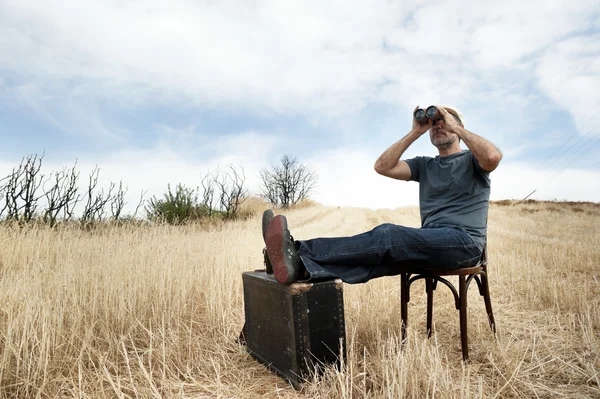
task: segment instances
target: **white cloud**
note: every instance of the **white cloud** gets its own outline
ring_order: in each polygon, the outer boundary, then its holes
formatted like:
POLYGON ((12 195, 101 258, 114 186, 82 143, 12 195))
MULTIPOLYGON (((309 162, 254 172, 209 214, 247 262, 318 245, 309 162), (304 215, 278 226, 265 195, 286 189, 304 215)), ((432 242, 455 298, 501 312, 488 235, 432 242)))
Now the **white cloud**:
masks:
MULTIPOLYGON (((102 2, 66 0, 46 4, 31 0, 12 0, 4 3, 0 27, 0 67, 40 81, 69 83, 64 89, 77 98, 100 95, 130 101, 165 101, 186 98, 193 102, 206 105, 270 110, 276 112, 334 116, 360 109, 370 101, 382 101, 396 105, 414 104, 421 101, 462 103, 469 100, 477 87, 495 78, 486 69, 530 73, 532 57, 558 40, 590 28, 599 9, 596 1, 519 2, 515 0, 493 3, 472 0, 455 2, 393 2, 383 1, 286 2, 274 1, 244 2, 192 2, 181 0, 167 4, 156 0, 137 2, 106 1, 102 2)), ((565 80, 574 79, 577 73, 565 67, 565 80)))
POLYGON ((540 83, 540 87, 555 101, 566 109, 573 115, 581 134, 594 134, 600 120, 600 94, 598 90, 600 86, 600 33, 592 36, 570 38, 560 42, 546 50, 540 60, 536 70, 540 83))

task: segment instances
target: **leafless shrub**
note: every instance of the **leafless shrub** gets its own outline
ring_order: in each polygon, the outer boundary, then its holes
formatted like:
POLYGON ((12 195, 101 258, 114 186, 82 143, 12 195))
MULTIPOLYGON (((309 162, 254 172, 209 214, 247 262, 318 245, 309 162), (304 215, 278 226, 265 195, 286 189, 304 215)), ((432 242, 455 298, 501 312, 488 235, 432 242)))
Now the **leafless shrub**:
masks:
POLYGON ((123 182, 120 180, 117 190, 110 200, 111 216, 114 221, 119 221, 123 209, 126 204, 125 197, 128 190, 128 187, 123 188, 123 182))
POLYGON ((6 177, 6 181, 3 188, 5 199, 3 208, 0 210, 0 214, 3 214, 6 210, 6 220, 18 220, 19 216, 19 199, 21 195, 21 189, 19 183, 24 171, 21 163, 18 168, 13 168, 12 172, 6 177))
POLYGON ((31 221, 35 216, 37 209, 37 201, 45 195, 39 194, 38 190, 42 184, 44 175, 40 173, 43 155, 40 158, 36 155, 24 158, 24 163, 22 162, 24 172, 21 181, 20 179, 21 193, 20 197, 23 202, 21 209, 23 210, 22 219, 25 223, 31 221))
POLYGON ((81 197, 78 193, 78 185, 79 173, 76 169, 76 163, 71 169, 65 168, 58 172, 54 172, 46 182, 53 181, 53 185, 48 190, 44 190, 47 203, 46 208, 43 213, 43 221, 52 227, 56 224, 59 215, 62 211, 64 221, 72 218, 74 206, 78 203, 81 197))
POLYGON ((147 193, 147 191, 142 190, 140 196, 140 198, 134 212, 132 216, 132 219, 135 220, 140 209, 140 208, 144 207, 145 201, 145 196, 147 193))
POLYGON ((209 218, 212 217, 216 206, 215 201, 215 181, 218 174, 218 169, 214 171, 209 171, 205 174, 201 176, 202 196, 202 200, 201 205, 205 210, 206 214, 209 218))
POLYGON ((105 194, 104 188, 99 191, 95 191, 98 184, 99 173, 100 169, 96 166, 89 176, 89 182, 86 197, 86 204, 80 219, 81 224, 84 226, 97 221, 102 221, 105 219, 106 211, 105 206, 113 200, 113 196, 112 193, 115 187, 115 184, 111 182, 108 190, 105 194))
POLYGON ((5 182, 2 187, 4 199, 4 204, 0 210, 0 217, 6 210, 6 219, 10 220, 28 222, 32 220, 36 214, 38 204, 38 200, 44 195, 39 193, 39 189, 43 181, 44 175, 40 173, 43 156, 38 157, 37 154, 24 157, 18 167, 12 169, 12 173, 3 179, 5 182))
POLYGON ((217 172, 213 181, 219 190, 219 202, 220 208, 223 213, 224 218, 234 218, 238 211, 239 207, 243 202, 247 195, 247 190, 244 186, 245 180, 245 176, 244 169, 240 167, 239 169, 234 166, 230 166, 228 172, 217 172))
POLYGON ((11 176, 5 176, 7 177, 0 178, 0 220, 2 220, 2 216, 6 208, 6 201, 5 196, 6 188, 8 184, 8 178, 11 176))

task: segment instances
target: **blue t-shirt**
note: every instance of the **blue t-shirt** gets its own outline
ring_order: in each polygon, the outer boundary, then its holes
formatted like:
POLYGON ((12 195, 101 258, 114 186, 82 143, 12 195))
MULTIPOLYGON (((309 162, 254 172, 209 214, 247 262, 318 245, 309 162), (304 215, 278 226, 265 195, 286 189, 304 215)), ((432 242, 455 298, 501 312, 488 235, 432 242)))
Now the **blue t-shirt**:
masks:
POLYGON ((465 150, 458 153, 442 157, 438 156, 432 157, 420 156, 406 160, 411 170, 411 180, 419 182, 419 192, 421 223, 424 228, 432 224, 458 227, 466 231, 482 250, 486 241, 487 219, 490 191, 490 180, 489 173, 483 169, 470 151, 465 150))

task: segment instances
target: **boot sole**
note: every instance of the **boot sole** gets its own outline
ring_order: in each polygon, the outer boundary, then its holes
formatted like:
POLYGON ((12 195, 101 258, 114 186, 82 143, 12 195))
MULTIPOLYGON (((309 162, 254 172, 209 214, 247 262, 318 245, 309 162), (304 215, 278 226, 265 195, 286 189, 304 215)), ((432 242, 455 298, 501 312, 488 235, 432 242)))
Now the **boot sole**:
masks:
POLYGON ((262 229, 263 239, 266 244, 266 232, 267 228, 271 221, 274 217, 274 212, 270 209, 263 211, 262 222, 262 229))
MULTIPOLYGON (((262 222, 262 231, 263 239, 266 245, 266 234, 267 228, 271 221, 274 217, 274 212, 270 209, 263 211, 262 222)), ((267 274, 273 274, 273 270, 271 262, 267 252, 265 250, 264 255, 265 270, 267 274)))
POLYGON ((287 285, 296 280, 296 272, 293 263, 293 258, 287 254, 285 246, 286 238, 289 234, 285 217, 281 215, 277 215, 272 220, 267 228, 266 235, 266 243, 267 251, 273 270, 274 276, 278 283, 287 285))

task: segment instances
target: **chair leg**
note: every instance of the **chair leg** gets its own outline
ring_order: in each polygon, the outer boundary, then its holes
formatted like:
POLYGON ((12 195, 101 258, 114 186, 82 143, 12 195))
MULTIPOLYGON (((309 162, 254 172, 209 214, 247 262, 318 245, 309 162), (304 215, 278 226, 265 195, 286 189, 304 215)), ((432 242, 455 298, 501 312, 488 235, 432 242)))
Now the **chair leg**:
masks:
POLYGON ((494 335, 496 335, 496 326, 493 314, 492 306, 490 297, 489 288, 488 278, 486 273, 481 274, 482 283, 484 300, 489 323, 491 329, 494 335))
POLYGON ((467 361, 469 356, 468 353, 468 347, 467 314, 467 289, 465 276, 461 275, 459 278, 459 285, 460 307, 459 311, 460 313, 460 323, 461 343, 463 358, 464 361, 467 361))
POLYGON ((427 302, 427 337, 430 338, 432 334, 432 321, 433 299, 433 279, 428 278, 424 280, 426 284, 427 302))
POLYGON ((409 277, 408 273, 401 273, 401 314, 402 324, 401 328, 402 342, 404 342, 406 335, 406 330, 408 318, 407 304, 409 299, 408 286, 408 281, 409 277))

